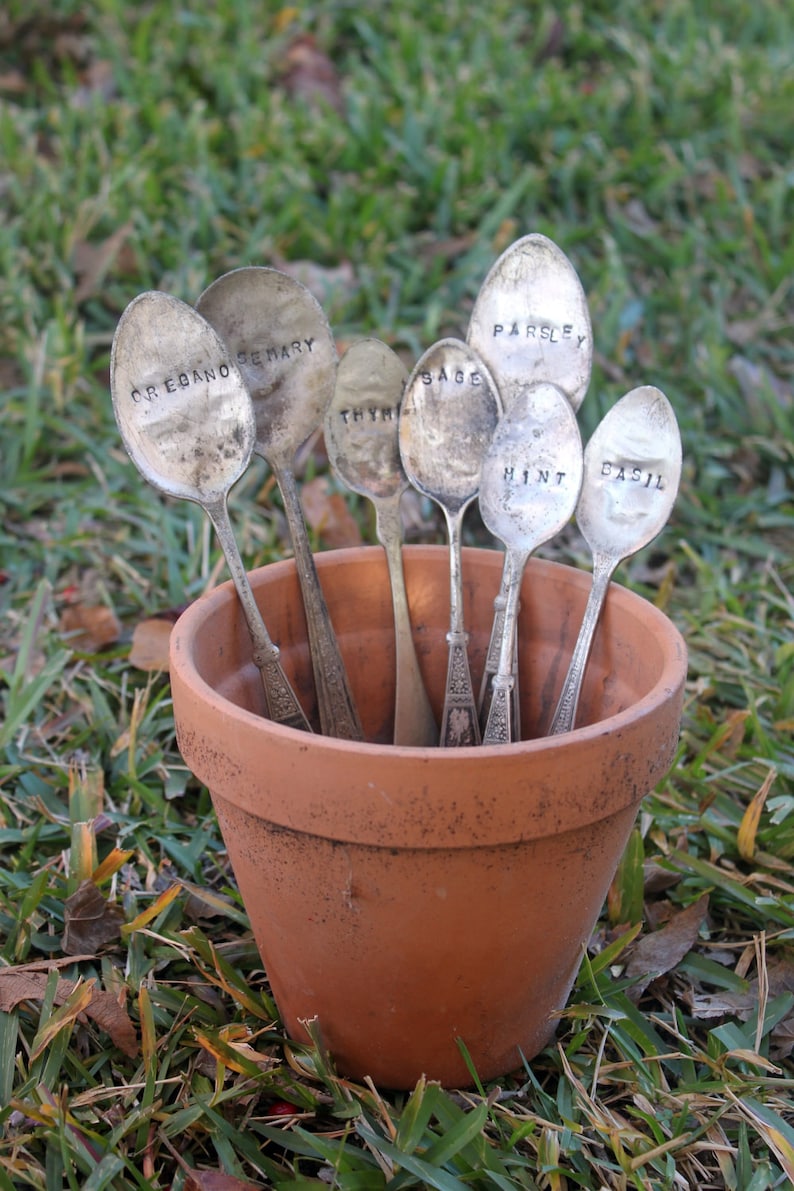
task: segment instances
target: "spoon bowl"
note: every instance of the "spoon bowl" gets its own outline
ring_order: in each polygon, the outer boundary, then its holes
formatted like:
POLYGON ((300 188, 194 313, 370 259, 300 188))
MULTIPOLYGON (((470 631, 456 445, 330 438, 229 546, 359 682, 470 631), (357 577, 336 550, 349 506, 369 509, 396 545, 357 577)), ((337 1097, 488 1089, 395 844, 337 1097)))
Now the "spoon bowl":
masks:
POLYGON ((499 422, 483 463, 479 505, 485 526, 506 546, 504 621, 492 694, 483 740, 485 744, 509 743, 514 739, 511 706, 515 681, 516 631, 520 586, 525 566, 532 552, 559 532, 572 517, 581 488, 583 467, 581 439, 574 412, 564 392, 553 384, 537 384, 518 397, 499 422))
POLYGON ((323 310, 306 286, 278 270, 253 266, 233 270, 213 282, 201 295, 196 308, 216 328, 240 368, 251 394, 256 424, 255 451, 268 462, 281 492, 303 596, 322 733, 360 741, 362 730, 309 543, 294 474, 295 453, 321 424, 334 392, 337 358, 335 343, 323 310))
POLYGON ((377 536, 385 551, 391 586, 395 630, 396 672, 394 744, 426 747, 437 743, 438 731, 416 656, 402 562, 400 501, 410 483, 401 462, 399 447, 399 410, 409 373, 398 356, 388 345, 372 337, 353 344, 340 360, 334 394, 325 416, 325 443, 331 463, 347 487, 370 500, 375 507, 377 536))
POLYGON ((612 576, 618 564, 651 542, 666 524, 677 494, 682 469, 682 446, 674 410, 663 393, 655 386, 641 386, 627 393, 606 414, 585 447, 583 489, 576 510, 576 521, 593 554, 593 580, 582 624, 549 730, 550 736, 574 728, 580 690, 596 627, 612 576))
POLYGON ((440 737, 441 746, 464 746, 480 744, 480 732, 467 653, 468 638, 463 621, 461 558, 461 532, 464 513, 479 491, 481 464, 501 412, 501 400, 489 372, 473 348, 462 341, 450 338, 439 341, 424 353, 409 378, 401 410, 399 440, 403 466, 413 486, 440 505, 446 520, 450 551, 450 618, 448 670, 440 737))
POLYGON ((269 714, 276 721, 309 731, 309 724, 281 668, 277 649, 269 636, 253 596, 229 520, 227 505, 228 491, 247 468, 254 445, 255 425, 250 396, 240 372, 217 333, 195 310, 171 295, 152 290, 138 296, 127 306, 116 329, 111 354, 111 392, 115 417, 127 452, 145 479, 164 494, 200 504, 212 521, 232 575, 248 625, 256 662, 262 677, 269 714))

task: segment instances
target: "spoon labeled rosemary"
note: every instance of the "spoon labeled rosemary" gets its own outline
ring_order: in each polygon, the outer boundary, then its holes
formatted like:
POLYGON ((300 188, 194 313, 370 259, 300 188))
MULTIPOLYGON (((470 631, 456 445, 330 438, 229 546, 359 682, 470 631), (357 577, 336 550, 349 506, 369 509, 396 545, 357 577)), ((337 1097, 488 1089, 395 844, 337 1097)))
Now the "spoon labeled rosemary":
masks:
POLYGON ((242 376, 216 332, 192 307, 167 294, 152 290, 136 297, 123 312, 113 340, 110 373, 113 409, 125 448, 143 477, 162 493, 199 504, 210 518, 225 556, 247 623, 253 647, 253 659, 261 674, 269 717, 275 721, 311 732, 310 725, 279 663, 279 652, 269 636, 255 599, 232 530, 227 505, 229 490, 245 471, 253 451, 255 428, 251 399, 242 376))
POLYGON ((336 345, 321 306, 304 285, 278 270, 253 266, 233 270, 213 282, 201 295, 196 308, 215 327, 238 364, 251 394, 256 422, 255 450, 269 465, 280 488, 304 604, 322 733, 346 739, 362 740, 363 733, 309 543, 294 474, 295 455, 298 449, 321 424, 333 394, 337 363, 336 345))
POLYGON ((597 625, 613 573, 620 563, 651 542, 666 524, 677 494, 682 468, 682 445, 674 411, 664 394, 655 386, 641 386, 627 393, 606 414, 587 443, 584 454, 584 479, 576 513, 577 523, 593 554, 592 586, 578 637, 549 730, 550 736, 573 729, 582 682, 597 625))
POLYGON ((574 411, 562 390, 551 384, 539 384, 525 391, 500 420, 483 463, 480 496, 480 510, 485 525, 506 545, 506 597, 498 666, 483 740, 484 744, 506 744, 515 739, 511 703, 515 679, 514 666, 520 586, 527 561, 534 550, 557 534, 571 520, 580 491, 583 471, 581 439, 574 411))
POLYGON ((480 744, 480 732, 467 651, 468 635, 464 626, 461 557, 461 532, 464 513, 479 492, 481 464, 501 412, 499 393, 485 365, 470 345, 455 339, 443 339, 424 352, 409 378, 401 408, 399 437, 402 462, 411 483, 422 493, 435 501, 444 512, 450 547, 450 628, 448 634, 448 668, 440 737, 441 746, 467 746, 480 744))
POLYGON ((339 361, 335 392, 325 416, 325 441, 330 461, 347 488, 369 498, 375 508, 377 537, 385 551, 392 595, 396 658, 394 741, 395 745, 430 746, 438 742, 438 730, 425 688, 414 645, 402 560, 400 501, 409 484, 399 453, 399 410, 409 372, 395 352, 382 341, 370 337, 352 344, 339 361))

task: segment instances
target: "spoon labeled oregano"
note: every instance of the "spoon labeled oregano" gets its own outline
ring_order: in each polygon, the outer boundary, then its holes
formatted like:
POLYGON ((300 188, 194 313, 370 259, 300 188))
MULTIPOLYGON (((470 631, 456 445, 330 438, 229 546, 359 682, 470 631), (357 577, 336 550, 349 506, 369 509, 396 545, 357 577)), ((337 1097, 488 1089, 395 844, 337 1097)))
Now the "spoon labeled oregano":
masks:
POLYGON ((247 468, 254 446, 255 428, 251 399, 242 376, 217 333, 192 307, 165 293, 152 291, 141 294, 127 306, 118 324, 112 345, 110 375, 113 409, 126 450, 145 479, 164 494, 198 503, 210 518, 226 558, 249 629, 255 663, 261 673, 269 716, 274 721, 310 731, 309 723, 279 663, 279 651, 270 638, 253 595, 233 533, 227 508, 228 492, 247 468))
POLYGON ((550 735, 573 729, 581 687, 594 636, 611 579, 618 564, 651 542, 667 523, 678 490, 682 465, 682 446, 674 410, 663 393, 654 386, 641 386, 627 393, 607 413, 585 447, 583 485, 576 511, 577 523, 593 554, 592 585, 579 634, 549 730, 550 735))

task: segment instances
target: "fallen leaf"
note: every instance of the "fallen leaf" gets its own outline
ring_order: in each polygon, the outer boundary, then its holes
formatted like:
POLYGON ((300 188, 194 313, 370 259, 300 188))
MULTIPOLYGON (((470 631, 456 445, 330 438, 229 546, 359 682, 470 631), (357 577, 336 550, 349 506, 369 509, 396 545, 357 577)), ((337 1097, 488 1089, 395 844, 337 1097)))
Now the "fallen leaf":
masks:
POLYGON ((185 1191, 257 1191, 264 1185, 247 1182, 221 1171, 191 1171, 185 1182, 185 1191))
POLYGON ((85 880, 65 902, 64 921, 65 925, 62 946, 65 954, 89 953, 96 954, 101 947, 119 938, 124 917, 122 909, 106 900, 92 880, 85 880))
MULTIPOLYGON (((121 253, 124 246, 132 231, 132 222, 127 222, 99 244, 95 244, 85 241, 80 241, 75 244, 72 255, 72 266, 78 279, 72 296, 75 303, 79 303, 92 296, 100 290, 105 277, 121 253)), ((129 260, 129 254, 125 259, 127 264, 136 263, 129 260)))
POLYGON ((290 95, 327 107, 341 114, 344 106, 340 79, 335 66, 329 56, 319 48, 315 39, 311 34, 305 33, 297 36, 285 50, 283 81, 285 88, 290 95))
MULTIPOLYGON (((136 1057, 139 1049, 134 1027, 127 1013, 111 993, 97 988, 92 980, 86 983, 91 995, 87 997, 81 1011, 109 1034, 113 1042, 122 1052, 131 1057, 136 1057)), ((18 1005, 27 1001, 42 1001, 46 992, 50 972, 31 970, 33 964, 15 968, 0 969, 0 1011, 10 1012, 18 1005)), ((54 999, 57 1005, 64 1005, 77 989, 79 983, 63 978, 59 978, 54 999)))
POLYGON ((344 304, 354 297, 360 287, 354 268, 348 260, 333 266, 322 266, 307 260, 287 260, 276 255, 273 259, 273 266, 304 285, 327 311, 335 303, 344 304))
POLYGON ((699 929, 708 911, 708 894, 704 894, 696 901, 670 919, 666 925, 659 930, 643 936, 630 948, 625 974, 631 978, 640 978, 639 983, 630 990, 631 999, 637 999, 652 981, 675 967, 692 948, 697 940, 699 929))
POLYGON ((755 853, 756 836, 762 813, 769 792, 777 776, 776 769, 770 769, 761 785, 744 812, 737 834, 737 844, 740 855, 745 861, 751 861, 755 853))
POLYGON ((130 665, 145 671, 169 671, 169 644, 173 622, 160 617, 153 617, 140 622, 134 629, 129 659, 130 665))
POLYGON ((328 547, 335 548, 360 545, 362 540, 360 527, 352 515, 342 494, 331 490, 330 482, 327 477, 320 476, 303 485, 301 492, 301 503, 309 527, 317 533, 328 547))
POLYGON ((105 605, 90 605, 83 603, 74 603, 66 606, 61 613, 59 620, 59 626, 62 633, 68 636, 67 644, 73 649, 83 652, 94 653, 103 648, 116 642, 121 634, 121 624, 113 611, 105 605))

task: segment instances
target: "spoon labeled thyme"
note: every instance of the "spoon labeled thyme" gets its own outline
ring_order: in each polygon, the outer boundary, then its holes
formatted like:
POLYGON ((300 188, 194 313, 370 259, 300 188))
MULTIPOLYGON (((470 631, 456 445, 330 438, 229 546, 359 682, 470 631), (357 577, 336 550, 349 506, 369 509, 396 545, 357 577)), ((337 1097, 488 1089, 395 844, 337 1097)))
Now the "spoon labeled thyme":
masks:
POLYGON ((304 604, 322 733, 346 739, 362 740, 363 733, 309 543, 294 474, 295 452, 321 424, 334 390, 337 356, 333 336, 321 307, 306 286, 278 270, 253 266, 233 270, 213 282, 201 295, 196 308, 216 329, 239 366, 251 394, 256 422, 255 451, 267 461, 280 488, 304 604))
MULTIPOLYGON (((576 271, 565 253, 550 239, 534 232, 512 243, 495 262, 482 285, 472 310, 467 338, 489 368, 499 388, 505 410, 509 412, 514 400, 529 385, 545 381, 556 385, 564 392, 575 412, 580 407, 590 382, 593 348, 591 322, 586 296, 576 271)), ((485 729, 491 698, 493 677, 497 671, 506 600, 506 570, 494 606, 494 623, 478 700, 481 729, 485 729)), ((520 734, 518 715, 518 681, 513 686, 513 711, 516 735, 520 734)))
POLYGON ((674 411, 664 394, 655 386, 641 386, 629 392, 610 409, 588 441, 584 454, 584 479, 576 513, 577 524, 593 554, 592 584, 580 630, 549 730, 550 736, 573 729, 582 682, 599 618, 615 567, 652 541, 668 521, 678 489, 682 465, 681 439, 674 411))
POLYGON ((506 545, 506 598, 498 665, 483 741, 484 745, 509 743, 515 739, 511 710, 520 586, 527 561, 533 551, 556 535, 571 520, 580 491, 583 471, 581 439, 574 411, 562 390, 552 384, 539 384, 525 391, 500 420, 483 463, 480 493, 480 511, 486 527, 506 545))
POLYGON ((377 536, 385 552, 391 587, 395 636, 396 691, 393 742, 398 745, 431 746, 438 742, 438 730, 422 677, 414 645, 402 562, 400 501, 410 483, 401 463, 399 448, 399 409, 409 372, 389 345, 370 337, 353 344, 339 361, 334 395, 325 416, 325 440, 329 458, 340 478, 351 490, 369 498, 375 508, 377 536))
POLYGON ((211 520, 227 561, 247 623, 253 647, 253 659, 261 674, 270 719, 311 732, 308 721, 282 669, 278 650, 269 636, 255 599, 232 530, 227 505, 229 490, 245 471, 253 450, 255 427, 251 399, 242 376, 216 332, 192 307, 167 294, 152 290, 136 297, 123 312, 113 340, 110 373, 113 409, 125 448, 143 477, 162 493, 199 504, 211 520))
POLYGON ((502 409, 499 394, 487 369, 470 345, 455 339, 443 339, 427 350, 418 362, 409 378, 401 409, 399 434, 401 458, 410 482, 443 509, 449 540, 450 564, 450 628, 448 634, 448 668, 440 737, 441 746, 467 746, 480 744, 480 732, 467 651, 468 635, 464 628, 461 558, 461 532, 464 513, 479 492, 481 464, 502 409))

